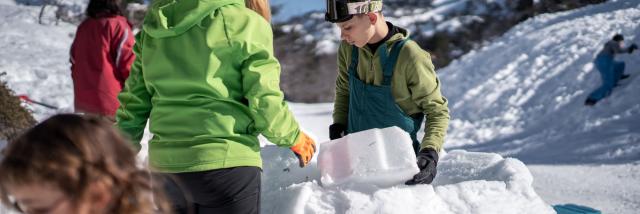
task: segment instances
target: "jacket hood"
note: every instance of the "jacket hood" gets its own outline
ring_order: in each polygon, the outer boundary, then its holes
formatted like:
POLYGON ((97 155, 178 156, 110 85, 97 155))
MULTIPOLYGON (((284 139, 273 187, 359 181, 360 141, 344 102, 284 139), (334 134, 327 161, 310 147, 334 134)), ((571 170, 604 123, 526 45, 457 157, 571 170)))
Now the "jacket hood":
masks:
POLYGON ((188 30, 195 25, 201 22, 205 17, 209 16, 217 9, 223 6, 233 4, 239 4, 244 5, 244 0, 156 0, 151 6, 144 20, 143 29, 150 36, 156 38, 173 37, 181 34, 188 30))

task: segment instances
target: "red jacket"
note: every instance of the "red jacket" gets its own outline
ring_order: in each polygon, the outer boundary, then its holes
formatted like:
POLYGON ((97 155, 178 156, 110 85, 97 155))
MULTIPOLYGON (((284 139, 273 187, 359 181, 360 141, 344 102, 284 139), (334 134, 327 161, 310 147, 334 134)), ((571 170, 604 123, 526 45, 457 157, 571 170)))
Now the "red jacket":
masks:
POLYGON ((88 18, 79 25, 76 34, 76 36, 70 50, 72 78, 74 83, 75 105, 76 112, 83 112, 113 117, 119 105, 117 97, 123 86, 135 57, 132 49, 135 39, 131 30, 131 26, 125 17, 121 16, 112 16, 114 17, 94 18, 88 18))

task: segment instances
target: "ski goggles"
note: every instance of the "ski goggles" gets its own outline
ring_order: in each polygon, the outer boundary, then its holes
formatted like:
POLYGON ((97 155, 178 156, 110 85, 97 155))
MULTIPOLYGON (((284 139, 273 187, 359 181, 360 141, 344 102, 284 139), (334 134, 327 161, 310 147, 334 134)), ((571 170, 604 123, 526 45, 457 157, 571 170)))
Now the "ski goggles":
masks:
POLYGON ((378 12, 382 10, 382 0, 367 0, 356 2, 351 2, 348 0, 327 0, 325 19, 327 21, 334 23, 342 22, 350 20, 355 14, 363 14, 371 12, 378 12))

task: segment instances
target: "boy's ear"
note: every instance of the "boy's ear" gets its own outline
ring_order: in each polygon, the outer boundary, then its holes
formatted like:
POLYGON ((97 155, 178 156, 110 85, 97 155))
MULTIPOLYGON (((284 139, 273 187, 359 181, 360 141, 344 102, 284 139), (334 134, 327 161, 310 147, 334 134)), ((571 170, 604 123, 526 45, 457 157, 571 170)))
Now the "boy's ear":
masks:
POLYGON ((369 20, 371 24, 376 24, 376 23, 378 19, 378 15, 377 17, 376 13, 371 12, 366 14, 367 15, 369 20))

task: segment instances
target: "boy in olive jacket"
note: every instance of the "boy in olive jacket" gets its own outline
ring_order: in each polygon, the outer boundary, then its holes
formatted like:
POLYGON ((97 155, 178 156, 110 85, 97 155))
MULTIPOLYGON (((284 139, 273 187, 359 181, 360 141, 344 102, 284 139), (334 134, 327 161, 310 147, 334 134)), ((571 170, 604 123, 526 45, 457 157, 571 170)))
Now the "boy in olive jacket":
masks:
POLYGON ((335 123, 330 126, 330 139, 337 139, 347 134, 374 128, 397 126, 408 132, 413 140, 420 172, 405 184, 428 184, 432 182, 436 174, 438 154, 442 147, 449 120, 447 101, 440 93, 440 84, 431 62, 430 55, 409 39, 409 32, 386 21, 381 12, 382 0, 327 0, 327 11, 325 19, 330 22, 336 23, 341 30, 341 42, 338 53, 338 64, 339 72, 336 82, 336 94, 333 117, 335 123), (417 139, 417 133, 426 114, 425 135, 420 143, 417 139))

